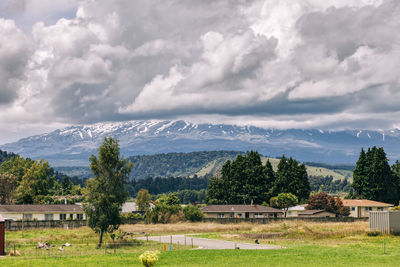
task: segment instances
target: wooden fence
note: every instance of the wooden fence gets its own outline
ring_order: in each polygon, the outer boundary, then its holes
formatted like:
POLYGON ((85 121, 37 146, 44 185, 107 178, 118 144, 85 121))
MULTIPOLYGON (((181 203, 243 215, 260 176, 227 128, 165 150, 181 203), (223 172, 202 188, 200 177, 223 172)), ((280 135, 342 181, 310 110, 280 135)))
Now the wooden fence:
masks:
POLYGON ((206 222, 212 222, 224 224, 232 224, 245 222, 263 224, 267 224, 272 222, 291 221, 300 221, 323 222, 347 222, 364 221, 368 221, 368 218, 341 217, 334 218, 316 217, 282 217, 280 218, 204 218, 203 221, 206 222))
POLYGON ((13 231, 25 229, 56 228, 62 228, 69 229, 81 227, 87 225, 87 221, 85 220, 76 220, 56 221, 52 220, 44 221, 7 221, 9 220, 5 221, 5 229, 9 231, 13 231))

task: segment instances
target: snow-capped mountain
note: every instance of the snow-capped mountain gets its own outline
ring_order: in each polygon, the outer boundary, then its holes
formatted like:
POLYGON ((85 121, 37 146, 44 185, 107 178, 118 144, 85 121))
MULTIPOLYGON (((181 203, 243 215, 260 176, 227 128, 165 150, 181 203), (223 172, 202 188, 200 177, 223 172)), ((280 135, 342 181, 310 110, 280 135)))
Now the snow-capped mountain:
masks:
POLYGON ((301 161, 309 161, 331 163, 355 163, 361 147, 383 146, 391 159, 395 160, 400 158, 400 130, 379 131, 337 131, 303 130, 296 129, 284 130, 265 129, 252 126, 241 126, 217 124, 195 124, 185 121, 179 120, 177 121, 137 121, 114 123, 102 123, 80 126, 74 126, 44 134, 25 138, 13 143, 2 145, 0 149, 19 154, 26 157, 47 159, 55 166, 69 166, 88 165, 88 157, 94 153, 105 137, 111 136, 120 140, 121 151, 126 157, 134 155, 174 152, 186 152, 210 150, 232 150, 243 151, 256 150, 267 156, 279 156, 283 155, 292 156, 301 161))

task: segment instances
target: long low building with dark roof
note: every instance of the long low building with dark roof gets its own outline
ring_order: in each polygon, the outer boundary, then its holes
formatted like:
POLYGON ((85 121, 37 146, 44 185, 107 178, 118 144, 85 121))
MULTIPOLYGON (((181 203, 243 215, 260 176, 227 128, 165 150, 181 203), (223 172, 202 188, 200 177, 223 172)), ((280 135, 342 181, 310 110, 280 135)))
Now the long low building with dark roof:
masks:
POLYGON ((87 218, 81 206, 76 204, 58 205, 38 205, 28 204, 26 205, 0 205, 0 214, 7 220, 13 220, 15 221, 20 220, 29 221, 36 220, 40 221, 47 220, 83 220, 87 218))
POLYGON ((268 207, 260 205, 210 205, 205 207, 201 208, 201 210, 205 215, 206 218, 271 218, 282 217, 283 213, 281 210, 268 207))

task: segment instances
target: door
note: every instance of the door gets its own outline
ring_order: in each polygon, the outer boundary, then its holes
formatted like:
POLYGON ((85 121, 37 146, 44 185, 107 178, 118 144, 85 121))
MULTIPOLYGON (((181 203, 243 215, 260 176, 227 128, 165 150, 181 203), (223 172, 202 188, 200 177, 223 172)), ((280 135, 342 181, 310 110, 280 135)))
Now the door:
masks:
POLYGON ((249 218, 249 212, 246 212, 245 214, 245 218, 249 218))

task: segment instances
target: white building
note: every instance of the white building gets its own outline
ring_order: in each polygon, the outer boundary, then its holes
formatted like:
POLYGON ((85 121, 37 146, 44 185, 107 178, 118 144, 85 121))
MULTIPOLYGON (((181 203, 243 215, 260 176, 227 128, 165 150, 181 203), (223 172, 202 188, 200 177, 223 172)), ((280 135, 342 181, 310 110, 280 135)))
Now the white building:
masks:
POLYGON ((301 204, 303 205, 299 205, 288 208, 287 214, 286 217, 298 217, 298 213, 304 212, 306 209, 307 204, 301 204))
POLYGON ((13 220, 15 221, 20 220, 29 221, 36 220, 40 221, 47 220, 85 220, 86 216, 81 206, 79 205, 30 205, 0 205, 0 215, 2 215, 4 219, 13 220))

